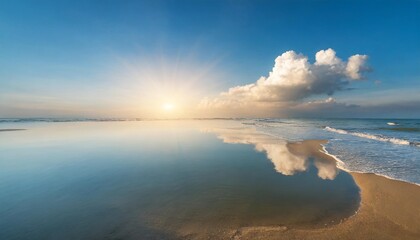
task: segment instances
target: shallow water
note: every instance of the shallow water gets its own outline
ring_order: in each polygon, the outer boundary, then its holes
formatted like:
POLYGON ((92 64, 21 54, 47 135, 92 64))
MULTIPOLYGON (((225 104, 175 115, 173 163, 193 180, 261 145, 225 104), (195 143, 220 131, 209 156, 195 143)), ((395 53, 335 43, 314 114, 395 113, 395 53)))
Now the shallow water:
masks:
POLYGON ((0 132, 0 239, 101 239, 108 238, 137 239, 167 239, 204 234, 216 234, 221 231, 247 226, 282 225, 316 226, 334 223, 355 213, 360 200, 358 189, 350 175, 329 165, 324 165, 317 160, 292 155, 285 147, 285 142, 268 142, 262 137, 249 132, 245 126, 232 121, 158 121, 154 122, 70 122, 62 123, 40 122, 23 122, 7 127, 27 130, 0 132))
POLYGON ((254 119, 252 120, 244 120, 243 123, 255 125, 257 130, 274 136, 282 139, 293 140, 316 139, 325 139, 330 141, 326 146, 327 151, 336 156, 343 161, 342 167, 351 171, 374 173, 409 182, 420 184, 420 120, 416 119, 254 119))

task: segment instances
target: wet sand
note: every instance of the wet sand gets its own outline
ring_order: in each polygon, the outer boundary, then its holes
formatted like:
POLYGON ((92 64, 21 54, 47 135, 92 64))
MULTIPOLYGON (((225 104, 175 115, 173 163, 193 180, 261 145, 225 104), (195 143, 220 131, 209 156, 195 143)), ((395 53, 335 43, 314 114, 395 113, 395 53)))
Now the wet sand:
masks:
MULTIPOLYGON (((420 187, 417 185, 395 180, 373 174, 357 173, 350 172, 361 191, 361 204, 357 213, 353 216, 344 220, 338 224, 321 228, 310 229, 288 228, 284 226, 273 226, 247 227, 239 229, 233 231, 231 239, 420 239, 420 187)), ((310 155, 316 158, 321 158, 326 161, 336 161, 333 157, 323 152, 323 148, 321 144, 325 144, 327 141, 313 140, 308 140, 302 142, 292 143, 288 144, 289 150, 295 154, 310 155)))

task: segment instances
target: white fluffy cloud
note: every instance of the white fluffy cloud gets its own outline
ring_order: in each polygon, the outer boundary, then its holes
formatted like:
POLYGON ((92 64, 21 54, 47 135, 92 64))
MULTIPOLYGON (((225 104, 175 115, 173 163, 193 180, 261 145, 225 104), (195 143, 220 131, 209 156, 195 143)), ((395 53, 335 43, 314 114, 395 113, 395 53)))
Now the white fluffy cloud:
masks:
POLYGON ((272 70, 267 77, 262 77, 255 82, 247 85, 233 87, 214 98, 207 98, 202 100, 201 107, 210 108, 237 107, 247 106, 251 103, 258 104, 283 104, 292 103, 313 95, 332 95, 334 92, 342 90, 353 81, 359 80, 363 78, 363 74, 367 69, 366 65, 367 55, 353 55, 346 62, 336 56, 336 52, 331 48, 326 50, 322 50, 316 53, 316 60, 313 64, 309 62, 308 57, 293 51, 288 51, 279 56, 275 60, 275 64, 272 70))

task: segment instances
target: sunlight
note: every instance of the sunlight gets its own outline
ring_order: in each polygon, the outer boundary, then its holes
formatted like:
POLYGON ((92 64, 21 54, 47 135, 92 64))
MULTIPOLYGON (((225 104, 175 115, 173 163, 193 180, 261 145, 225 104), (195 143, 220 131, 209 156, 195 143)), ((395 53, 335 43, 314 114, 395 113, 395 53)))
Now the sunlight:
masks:
POLYGON ((175 107, 174 104, 170 103, 171 102, 167 102, 162 105, 162 109, 167 112, 169 112, 173 111, 174 107, 175 107))

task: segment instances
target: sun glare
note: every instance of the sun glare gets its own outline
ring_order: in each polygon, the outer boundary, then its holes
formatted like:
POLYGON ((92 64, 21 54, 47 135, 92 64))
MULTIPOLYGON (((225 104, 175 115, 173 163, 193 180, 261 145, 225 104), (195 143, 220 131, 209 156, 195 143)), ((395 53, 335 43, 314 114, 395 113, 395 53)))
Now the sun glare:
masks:
POLYGON ((162 106, 163 110, 167 112, 169 112, 173 110, 174 108, 174 104, 170 103, 164 103, 162 106))

